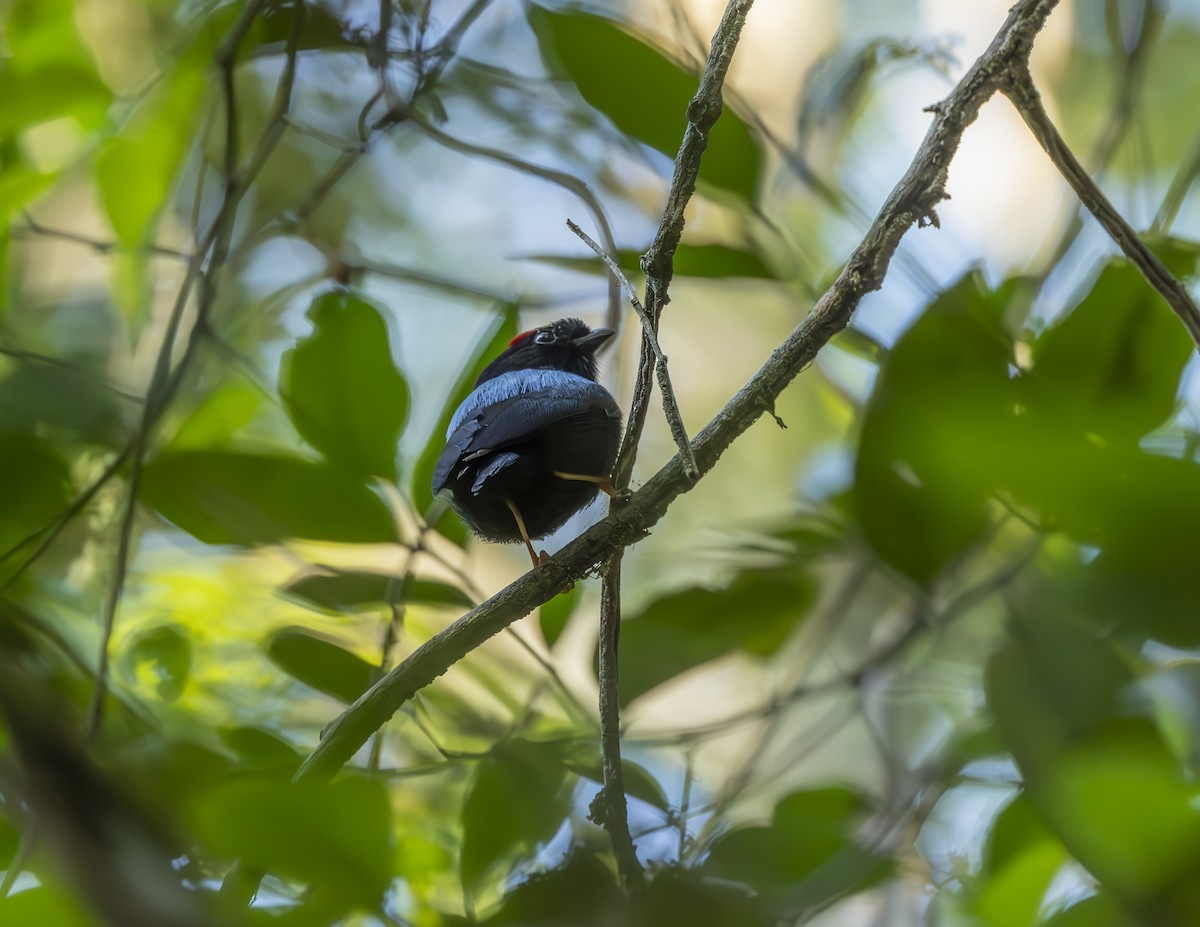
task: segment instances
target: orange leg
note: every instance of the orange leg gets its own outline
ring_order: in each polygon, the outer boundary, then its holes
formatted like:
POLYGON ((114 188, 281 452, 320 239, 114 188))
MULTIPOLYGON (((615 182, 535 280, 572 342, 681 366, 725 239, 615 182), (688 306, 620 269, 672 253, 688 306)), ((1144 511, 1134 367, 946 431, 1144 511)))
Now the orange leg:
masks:
POLYGON ((608 476, 597 476, 568 473, 554 470, 553 475, 561 479, 594 483, 603 491, 612 498, 618 498, 621 494, 619 490, 615 487, 608 476))
POLYGON ((514 503, 510 500, 505 500, 507 506, 512 513, 523 541, 531 558, 534 567, 538 566, 549 559, 548 555, 543 550, 539 555, 535 550, 529 537, 523 518, 514 503))

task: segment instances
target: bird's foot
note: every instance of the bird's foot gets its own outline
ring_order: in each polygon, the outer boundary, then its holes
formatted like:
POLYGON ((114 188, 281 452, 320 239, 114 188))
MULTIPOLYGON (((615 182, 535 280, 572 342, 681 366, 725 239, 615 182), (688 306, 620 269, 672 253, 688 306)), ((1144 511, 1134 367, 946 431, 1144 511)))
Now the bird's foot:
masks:
MULTIPOLYGON (((533 560, 533 565, 532 569, 536 570, 552 562, 552 558, 544 549, 538 552, 535 559, 531 548, 530 553, 533 560)), ((574 582, 567 582, 560 591, 560 594, 569 594, 574 587, 574 582)))
POLYGON ((619 490, 612 482, 608 476, 597 476, 554 471, 554 476, 566 480, 588 482, 595 484, 612 499, 622 499, 628 491, 619 490))

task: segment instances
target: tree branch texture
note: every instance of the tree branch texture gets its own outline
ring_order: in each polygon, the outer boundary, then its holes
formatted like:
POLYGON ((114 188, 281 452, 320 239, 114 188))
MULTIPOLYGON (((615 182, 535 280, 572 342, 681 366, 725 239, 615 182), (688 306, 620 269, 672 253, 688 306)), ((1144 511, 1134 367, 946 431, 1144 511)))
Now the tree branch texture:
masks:
POLYGON ((1163 265, 1111 203, 1068 146, 1046 112, 1039 93, 1026 69, 1012 73, 1012 80, 1004 85, 1004 93, 1014 104, 1034 136, 1084 205, 1179 318, 1200 351, 1200 312, 1184 285, 1163 265))
MULTIPOLYGON (((1058 0, 1023 0, 1014 6, 992 43, 945 99, 931 108, 935 117, 916 155, 834 282, 808 315, 755 374, 691 443, 700 476, 710 471, 724 451, 762 415, 772 409, 778 396, 847 322, 865 295, 881 287, 899 242, 910 227, 937 223, 935 208, 944 197, 947 172, 965 130, 992 95, 1026 72, 1031 45, 1058 0)), ((547 563, 525 575, 430 639, 367 691, 328 726, 323 740, 297 771, 297 779, 329 777, 336 773, 406 701, 479 645, 606 561, 615 553, 640 540, 663 516, 672 502, 696 484, 686 474, 682 457, 677 454, 623 504, 563 549, 547 563)), ((660 282, 665 279, 657 255, 664 253, 653 247, 643 265, 660 282)), ((714 45, 718 64, 705 70, 706 81, 716 68, 722 76, 729 59, 714 45)), ((729 4, 737 30, 749 4, 736 2, 729 4)))

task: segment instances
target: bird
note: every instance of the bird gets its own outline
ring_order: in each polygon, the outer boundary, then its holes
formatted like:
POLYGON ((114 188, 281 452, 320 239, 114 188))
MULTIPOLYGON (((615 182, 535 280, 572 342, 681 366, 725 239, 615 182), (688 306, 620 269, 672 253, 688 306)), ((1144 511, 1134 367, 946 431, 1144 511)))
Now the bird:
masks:
POLYGON ((614 498, 620 496, 610 477, 621 439, 621 412, 613 395, 598 382, 595 352, 615 334, 608 328, 591 329, 579 319, 569 318, 518 334, 480 373, 471 392, 458 407, 448 426, 445 446, 436 463, 431 486, 435 498, 442 494, 465 524, 481 539, 499 543, 523 542, 535 567, 549 559, 545 552, 536 552, 532 542, 551 534, 603 492, 614 498))

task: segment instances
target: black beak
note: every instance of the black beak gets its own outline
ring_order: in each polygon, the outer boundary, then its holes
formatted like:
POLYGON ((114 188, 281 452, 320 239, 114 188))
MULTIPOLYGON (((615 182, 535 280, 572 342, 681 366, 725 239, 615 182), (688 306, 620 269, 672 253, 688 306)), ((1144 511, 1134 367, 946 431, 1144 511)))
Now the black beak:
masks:
POLYGON ((582 353, 593 354, 611 338, 616 334, 612 329, 600 328, 591 331, 584 335, 572 340, 572 346, 578 352, 582 353))

